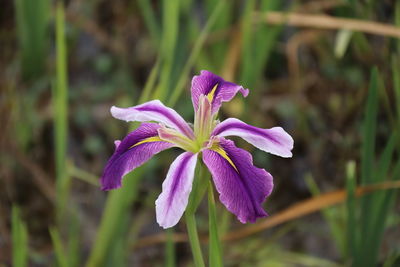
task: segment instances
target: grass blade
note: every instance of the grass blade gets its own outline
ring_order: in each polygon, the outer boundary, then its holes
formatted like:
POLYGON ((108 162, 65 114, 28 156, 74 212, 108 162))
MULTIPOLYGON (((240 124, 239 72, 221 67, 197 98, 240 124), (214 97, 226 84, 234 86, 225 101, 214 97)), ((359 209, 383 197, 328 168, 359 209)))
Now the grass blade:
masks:
POLYGON ((141 15, 142 13, 147 27, 149 31, 154 44, 157 46, 160 40, 161 32, 159 25, 159 23, 157 20, 153 10, 151 6, 151 1, 145 0, 139 0, 138 3, 139 7, 141 10, 141 15))
POLYGON ((347 199, 346 203, 347 211, 347 229, 346 233, 347 239, 347 257, 351 259, 356 255, 357 243, 357 232, 356 209, 356 203, 355 192, 357 184, 356 183, 355 173, 356 169, 356 165, 354 161, 350 161, 347 165, 346 172, 346 183, 347 199))
POLYGON ((211 28, 215 23, 220 13, 223 9, 227 0, 220 0, 214 10, 200 34, 185 65, 182 70, 181 74, 174 91, 169 99, 168 104, 170 106, 175 106, 182 92, 190 71, 202 48, 206 39, 211 28))
POLYGON ((120 223, 126 215, 128 216, 127 210, 130 204, 136 198, 138 191, 138 186, 144 171, 143 167, 138 167, 135 171, 128 174, 124 177, 124 183, 122 187, 109 193, 109 194, 97 234, 96 239, 87 263, 86 266, 91 267, 100 266, 108 257, 112 251, 109 250, 116 241, 117 233, 120 227, 120 223))
POLYGON ((171 76, 173 68, 175 61, 175 52, 179 28, 179 23, 180 0, 170 0, 166 1, 163 1, 163 19, 162 23, 163 27, 162 37, 160 49, 161 53, 160 57, 162 66, 161 65, 160 83, 157 90, 155 98, 159 99, 163 99, 167 96, 172 84, 171 83, 171 76))
POLYGON ((52 228, 49 229, 50 234, 53 244, 58 265, 61 267, 69 267, 67 257, 65 253, 65 249, 62 243, 62 241, 59 233, 57 229, 52 227, 52 228))
POLYGON ((17 27, 18 35, 19 47, 21 51, 21 60, 22 74, 24 78, 29 79, 37 78, 39 75, 44 74, 46 58, 46 50, 48 46, 48 38, 47 29, 49 21, 50 7, 50 0, 38 0, 34 1, 26 0, 16 0, 15 3, 17 27))
MULTIPOLYGON (((399 56, 397 55, 392 55, 392 70, 393 82, 394 92, 396 101, 397 116, 397 120, 400 121, 400 73, 399 56)), ((397 5, 400 6, 400 4, 397 5)), ((400 48, 399 51, 400 53, 400 48)))
POLYGON ((21 220, 20 215, 20 211, 18 207, 14 205, 12 208, 12 219, 11 223, 12 231, 12 242, 13 249, 12 254, 13 266, 18 267, 23 267, 27 266, 28 262, 28 236, 26 224, 21 220))
POLYGON ((65 18, 63 2, 58 0, 56 8, 56 82, 54 90, 53 103, 54 107, 55 147, 56 177, 56 186, 58 199, 57 202, 58 207, 57 209, 62 215, 67 195, 68 178, 66 164, 66 155, 68 123, 68 110, 67 106, 68 102, 67 67, 67 56, 65 30, 65 18))
POLYGON ((374 67, 371 72, 371 76, 365 113, 365 118, 363 123, 362 134, 362 140, 363 142, 361 150, 361 184, 364 185, 372 182, 372 169, 374 165, 375 145, 376 127, 376 123, 378 103, 378 71, 376 67, 374 67))

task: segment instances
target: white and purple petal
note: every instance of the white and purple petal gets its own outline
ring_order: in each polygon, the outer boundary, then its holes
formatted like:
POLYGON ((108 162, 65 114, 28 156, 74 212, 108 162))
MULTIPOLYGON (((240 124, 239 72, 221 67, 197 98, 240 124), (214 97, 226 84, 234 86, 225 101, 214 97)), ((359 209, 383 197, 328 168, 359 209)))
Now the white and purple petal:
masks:
POLYGON ((121 120, 130 121, 148 122, 153 121, 160 122, 171 128, 172 128, 180 132, 190 138, 194 137, 193 131, 186 121, 174 110, 165 106, 161 101, 157 100, 153 100, 137 106, 126 108, 119 108, 114 106, 111 108, 111 112, 114 117, 121 120))
POLYGON ((272 191, 273 185, 273 179, 271 175, 263 169, 258 168, 253 165, 252 157, 250 153, 242 149, 238 148, 234 145, 233 141, 227 140, 221 137, 219 143, 212 145, 210 149, 203 150, 203 160, 210 171, 212 175, 214 183, 219 194, 219 199, 229 211, 235 214, 240 222, 244 223, 251 222, 255 222, 257 218, 267 216, 267 213, 263 210, 262 204, 272 191))
POLYGON ((129 134, 121 141, 115 141, 116 148, 114 153, 109 160, 104 170, 101 180, 102 190, 109 190, 121 187, 121 180, 124 175, 148 161, 152 156, 164 150, 174 146, 174 144, 163 141, 158 137, 158 133, 157 130, 161 127, 157 124, 153 123, 143 123, 135 130, 129 134))
POLYGON ((192 189, 192 186, 197 159, 197 155, 190 152, 184 152, 174 160, 169 169, 167 176, 162 185, 162 192, 157 199, 155 203, 156 205, 156 217, 159 225, 164 228, 170 228, 177 224, 184 212, 188 203, 189 196, 192 189))
POLYGON ((240 91, 243 96, 247 97, 249 90, 245 89, 241 86, 227 81, 209 71, 204 70, 200 72, 200 75, 193 77, 192 82, 191 92, 193 105, 196 112, 197 112, 199 104, 200 96, 204 95, 208 97, 212 105, 212 114, 216 113, 219 109, 223 101, 224 102, 228 102, 240 91))
POLYGON ((213 130, 212 135, 219 136, 238 136, 242 138, 248 142, 261 150, 283 157, 291 157, 294 143, 293 139, 285 130, 280 127, 276 127, 269 129, 264 129, 255 127, 247 124, 237 119, 233 118, 230 118, 218 124, 213 130))

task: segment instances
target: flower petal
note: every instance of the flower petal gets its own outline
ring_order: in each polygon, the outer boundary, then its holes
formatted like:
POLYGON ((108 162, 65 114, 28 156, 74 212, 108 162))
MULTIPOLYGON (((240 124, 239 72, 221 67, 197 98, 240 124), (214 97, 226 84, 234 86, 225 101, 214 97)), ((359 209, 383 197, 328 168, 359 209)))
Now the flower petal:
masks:
POLYGON ((208 71, 204 70, 198 76, 194 76, 192 80, 191 95, 192 93, 192 100, 195 111, 197 112, 199 104, 200 95, 204 95, 207 96, 212 104, 212 114, 216 113, 219 109, 223 101, 224 102, 228 102, 240 91, 243 96, 247 97, 249 90, 242 87, 242 86, 226 81, 220 77, 208 71))
POLYGON ((152 156, 170 147, 174 146, 174 144, 163 141, 158 137, 158 133, 157 130, 161 127, 157 124, 153 123, 143 123, 134 131, 129 134, 121 141, 116 143, 116 148, 114 153, 108 162, 104 170, 101 180, 102 190, 109 190, 117 188, 121 186, 121 181, 123 176, 137 167, 148 161, 152 156))
POLYGON ((267 152, 283 157, 291 157, 294 142, 292 137, 285 131, 280 127, 276 127, 269 129, 264 129, 255 127, 247 124, 237 119, 230 118, 218 124, 213 131, 212 135, 225 136, 238 136, 242 138, 251 144, 260 149, 267 152))
POLYGON ((232 140, 227 140, 221 137, 217 143, 215 143, 208 149, 203 150, 203 160, 210 171, 221 201, 229 211, 235 214, 240 222, 244 223, 249 222, 254 222, 259 217, 263 217, 267 215, 262 206, 262 204, 271 192, 273 187, 273 180, 271 175, 263 169, 258 168, 253 165, 251 154, 244 150, 236 147, 232 140))
POLYGON ((161 101, 157 100, 153 100, 137 106, 126 108, 119 108, 114 106, 111 108, 111 112, 114 117, 121 120, 130 121, 135 121, 144 122, 155 121, 160 122, 171 128, 175 129, 190 138, 194 136, 192 130, 185 120, 174 110, 165 106, 161 101))
POLYGON ((168 228, 176 225, 183 214, 188 203, 188 199, 191 191, 197 159, 197 155, 190 152, 184 152, 174 160, 169 169, 167 176, 162 185, 162 191, 155 203, 156 205, 156 213, 157 221, 161 227, 168 228))

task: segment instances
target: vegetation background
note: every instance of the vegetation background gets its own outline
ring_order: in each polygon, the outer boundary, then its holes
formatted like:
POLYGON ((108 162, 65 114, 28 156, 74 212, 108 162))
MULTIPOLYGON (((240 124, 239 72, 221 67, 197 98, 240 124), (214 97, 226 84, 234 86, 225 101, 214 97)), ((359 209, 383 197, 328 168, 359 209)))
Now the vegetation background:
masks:
MULTIPOLYGON (((0 4, 0 266, 189 266, 193 265, 183 220, 171 231, 164 232, 155 221, 154 203, 171 160, 177 151, 163 153, 125 178, 123 188, 112 192, 101 192, 98 183, 103 168, 114 148, 113 140, 120 139, 135 126, 113 119, 108 111, 112 105, 129 106, 156 98, 179 111, 190 122, 194 116, 190 98, 190 78, 204 68, 251 90, 247 99, 238 98, 223 107, 219 118, 236 117, 262 128, 282 126, 293 136, 295 143, 293 159, 284 159, 264 154, 238 139, 241 146, 252 152, 256 165, 267 169, 274 176, 275 190, 264 206, 271 216, 243 226, 217 202, 217 218, 223 252, 223 263, 227 266, 400 266, 400 230, 399 201, 395 194, 400 186, 399 133, 400 122, 400 1, 390 0, 296 0, 218 0, 159 0, 89 0, 52 1, 48 0, 5 0, 0 4)), ((197 214, 200 236, 208 236, 207 205, 203 202, 197 214)), ((204 238, 204 253, 208 245, 204 238)))

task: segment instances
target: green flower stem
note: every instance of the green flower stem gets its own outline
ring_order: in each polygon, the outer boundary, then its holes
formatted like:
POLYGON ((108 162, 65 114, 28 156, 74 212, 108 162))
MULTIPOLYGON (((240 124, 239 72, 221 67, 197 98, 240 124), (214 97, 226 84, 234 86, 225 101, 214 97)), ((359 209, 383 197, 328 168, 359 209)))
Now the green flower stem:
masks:
POLYGON ((209 265, 217 267, 223 266, 222 262, 222 258, 221 247, 218 232, 217 222, 216 215, 216 209, 213 188, 211 181, 209 179, 208 196, 208 201, 209 223, 209 265))
POLYGON ((196 168, 196 172, 198 175, 194 180, 191 195, 190 193, 189 202, 185 214, 186 221, 188 233, 195 265, 197 267, 205 266, 202 254, 201 247, 198 236, 196 222, 195 217, 195 213, 206 191, 208 185, 208 181, 207 172, 204 165, 202 163, 196 168))
POLYGON ((199 238, 198 236, 196 222, 194 213, 186 212, 185 216, 188 234, 194 261, 196 267, 203 267, 205 266, 202 254, 199 238))

